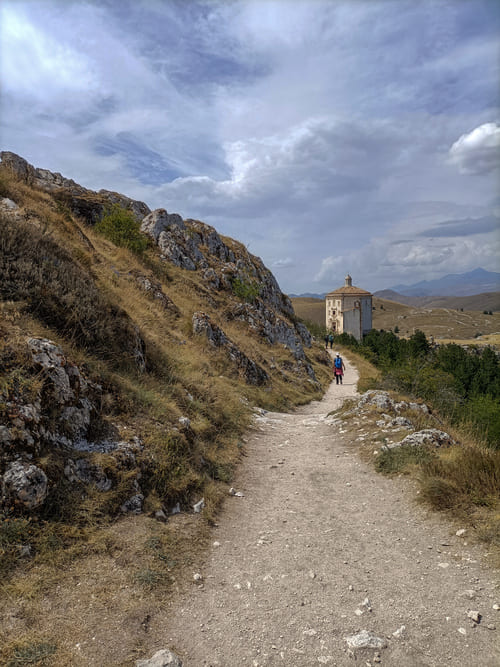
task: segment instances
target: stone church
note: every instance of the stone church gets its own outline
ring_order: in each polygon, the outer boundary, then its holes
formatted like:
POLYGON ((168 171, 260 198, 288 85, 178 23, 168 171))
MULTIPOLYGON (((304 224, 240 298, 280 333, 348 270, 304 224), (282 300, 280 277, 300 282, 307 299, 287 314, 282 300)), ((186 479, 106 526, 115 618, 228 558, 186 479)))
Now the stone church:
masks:
POLYGON ((372 329, 372 293, 352 285, 352 277, 348 274, 345 279, 345 285, 331 292, 326 295, 326 329, 339 334, 344 332, 352 335, 358 340, 362 340, 363 335, 372 329))

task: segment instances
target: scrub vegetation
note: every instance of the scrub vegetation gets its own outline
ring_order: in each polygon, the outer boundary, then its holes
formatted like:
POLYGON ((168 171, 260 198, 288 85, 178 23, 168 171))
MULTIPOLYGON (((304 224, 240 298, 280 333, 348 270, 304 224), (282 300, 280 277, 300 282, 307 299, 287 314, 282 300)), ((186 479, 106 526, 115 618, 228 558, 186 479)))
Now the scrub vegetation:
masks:
MULTIPOLYGON (((399 400, 411 399, 425 402, 432 410, 431 416, 417 411, 407 415, 416 429, 438 428, 449 433, 458 444, 439 449, 424 446, 406 446, 384 449, 385 438, 379 438, 363 447, 364 455, 372 461, 378 471, 389 475, 409 474, 418 481, 420 500, 473 528, 478 538, 488 543, 498 555, 500 548, 500 367, 497 352, 490 348, 465 348, 453 343, 432 347, 423 332, 417 330, 409 339, 400 339, 392 332, 372 330, 361 343, 347 334, 335 336, 335 344, 360 370, 359 391, 370 389, 388 390, 399 400)), ((378 417, 380 413, 373 413, 373 428, 378 417)))

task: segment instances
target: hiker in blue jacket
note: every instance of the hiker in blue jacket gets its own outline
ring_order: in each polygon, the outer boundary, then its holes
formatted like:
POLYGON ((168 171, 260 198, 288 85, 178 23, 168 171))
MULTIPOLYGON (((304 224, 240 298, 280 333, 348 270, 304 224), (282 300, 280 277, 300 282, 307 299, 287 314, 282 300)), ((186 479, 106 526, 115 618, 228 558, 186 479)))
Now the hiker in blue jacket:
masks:
POLYGON ((343 361, 338 352, 337 351, 333 365, 334 369, 334 373, 337 386, 339 383, 343 385, 343 373, 345 370, 345 366, 343 361))

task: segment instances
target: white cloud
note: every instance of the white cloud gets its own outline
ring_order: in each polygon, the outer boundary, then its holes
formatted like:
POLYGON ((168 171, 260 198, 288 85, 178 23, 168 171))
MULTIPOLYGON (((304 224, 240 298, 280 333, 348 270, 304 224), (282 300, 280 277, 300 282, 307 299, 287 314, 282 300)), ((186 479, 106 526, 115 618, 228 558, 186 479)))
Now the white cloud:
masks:
POLYGON ((461 226, 438 227, 440 223, 492 216, 488 205, 498 193, 492 167, 497 150, 496 97, 499 77, 497 19, 490 2, 461 3, 372 0, 347 1, 261 0, 166 2, 143 0, 64 2, 57 0, 3 0, 1 5, 2 149, 16 151, 36 165, 58 171, 88 187, 114 189, 158 207, 203 220, 246 244, 271 266, 287 291, 308 291, 315 275, 325 282, 315 291, 331 289, 349 270, 360 285, 388 281, 427 277, 426 272, 447 270, 454 261, 492 266, 493 233, 473 236, 468 247, 449 234, 461 226), (466 127, 477 129, 459 138, 466 127), (437 240, 427 236, 435 228, 437 240))
POLYGON ((289 257, 284 258, 276 260, 271 263, 271 267, 272 269, 276 269, 291 268, 295 266, 295 263, 293 259, 289 257))
POLYGON ((468 174, 478 174, 491 171, 500 167, 500 127, 493 122, 483 124, 469 132, 460 136, 458 140, 454 142, 449 151, 450 160, 453 164, 457 165, 461 173, 468 174))

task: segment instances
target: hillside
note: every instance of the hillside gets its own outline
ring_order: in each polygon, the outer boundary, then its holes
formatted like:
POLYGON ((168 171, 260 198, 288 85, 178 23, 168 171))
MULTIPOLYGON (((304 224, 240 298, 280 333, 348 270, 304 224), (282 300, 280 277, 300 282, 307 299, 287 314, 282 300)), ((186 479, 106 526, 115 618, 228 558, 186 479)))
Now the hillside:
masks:
MULTIPOLYGON (((438 307, 430 305, 420 306, 411 306, 381 298, 373 297, 373 328, 378 329, 394 330, 397 325, 400 335, 412 334, 415 329, 420 329, 429 337, 433 337, 436 341, 443 340, 472 340, 478 343, 483 341, 499 343, 489 338, 492 334, 500 334, 500 312, 495 312, 491 315, 484 314, 482 310, 460 310, 460 305, 455 308, 450 306, 444 307, 438 307)), ((298 317, 324 326, 324 301, 318 299, 298 297, 292 299, 293 306, 298 317)), ((454 297, 438 300, 437 303, 461 302, 462 298, 454 297)), ((463 297, 464 301, 472 305, 476 297, 463 297)), ((486 303, 485 295, 478 295, 478 302, 482 304, 486 303)), ((497 294, 492 294, 492 303, 497 298, 497 294)))
MULTIPOLYGON (((146 205, 118 193, 90 191, 57 174, 34 168, 17 155, 3 152, 0 173, 0 473, 2 494, 0 516, 1 575, 19 568, 34 571, 79 555, 84 544, 98 544, 111 522, 127 522, 141 544, 152 538, 159 520, 165 522, 174 511, 186 518, 180 535, 193 542, 214 517, 241 454, 241 436, 258 408, 286 409, 321 396, 329 378, 328 359, 319 346, 315 347, 306 328, 297 321, 289 298, 282 294, 272 273, 239 242, 219 235, 213 227, 160 209, 151 212, 146 205), (192 525, 193 506, 201 501, 202 518, 192 525)), ((152 568, 163 577, 173 566, 164 561, 152 568)), ((140 567, 151 567, 147 556, 140 567)))
POLYGON ((500 311, 500 292, 486 292, 469 296, 425 296, 421 297, 413 296, 408 296, 389 290, 382 290, 373 294, 378 298, 417 307, 422 306, 433 308, 441 308, 460 309, 472 311, 484 311, 482 310, 500 311))

